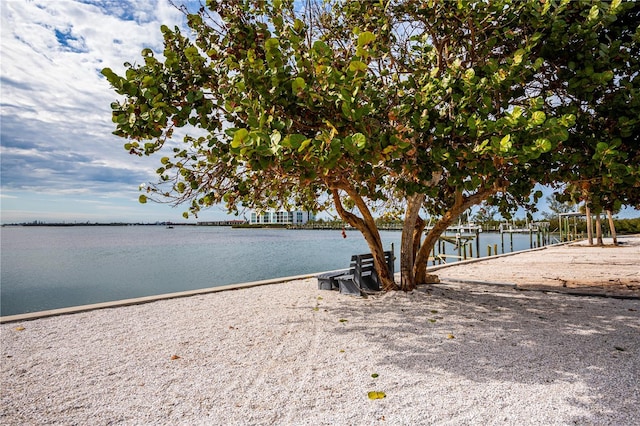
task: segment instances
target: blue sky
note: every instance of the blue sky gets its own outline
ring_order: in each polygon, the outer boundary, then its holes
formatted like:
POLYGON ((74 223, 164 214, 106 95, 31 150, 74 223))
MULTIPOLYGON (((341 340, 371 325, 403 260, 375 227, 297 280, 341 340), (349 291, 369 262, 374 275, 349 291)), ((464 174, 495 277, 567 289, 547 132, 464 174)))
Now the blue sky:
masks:
MULTIPOLYGON (((141 49, 149 47, 158 53, 162 51, 161 25, 181 25, 184 16, 166 0, 1 0, 0 4, 1 28, 1 44, 0 57, 1 223, 40 221, 52 222, 157 221, 182 221, 183 208, 149 203, 144 205, 138 204, 139 184, 156 180, 157 158, 140 158, 128 155, 123 148, 124 140, 111 134, 114 128, 111 118, 110 104, 117 97, 100 73, 101 68, 109 67, 119 74, 124 71, 123 63, 139 61, 141 49)), ((212 208, 200 214, 199 220, 218 220, 228 218, 222 208, 212 208)), ((633 210, 621 216, 638 216, 633 210)))
MULTIPOLYGON (((45 221, 181 221, 184 208, 153 204, 138 204, 138 187, 142 182, 156 181, 157 158, 138 158, 127 154, 123 147, 125 140, 113 135, 110 105, 117 97, 100 73, 101 68, 109 67, 120 74, 124 69, 123 63, 139 61, 141 49, 149 47, 158 52, 162 52, 161 24, 176 25, 183 21, 183 15, 166 0, 123 0, 101 1, 43 0, 2 0, 0 4, 1 26, 0 74, 1 140, 1 221, 5 223, 40 220, 45 221)), ((221 208, 214 208, 200 215, 200 220, 225 219, 226 215, 221 208)))

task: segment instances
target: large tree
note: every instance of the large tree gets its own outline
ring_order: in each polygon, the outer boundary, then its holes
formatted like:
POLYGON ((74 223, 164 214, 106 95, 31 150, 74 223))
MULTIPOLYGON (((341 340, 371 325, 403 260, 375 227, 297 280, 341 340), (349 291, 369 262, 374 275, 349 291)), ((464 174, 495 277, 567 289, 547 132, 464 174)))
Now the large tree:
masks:
POLYGON ((385 289, 411 289, 427 280, 427 257, 440 234, 467 208, 487 200, 505 211, 528 199, 535 182, 544 178, 572 124, 575 116, 546 109, 544 91, 535 85, 546 61, 540 54, 544 42, 567 11, 567 3, 494 1, 422 2, 306 2, 303 8, 291 1, 208 0, 206 7, 187 13, 189 33, 163 26, 165 49, 161 56, 147 48, 142 53, 144 64, 128 65, 123 77, 106 68, 102 72, 124 100, 112 103, 115 134, 130 139, 124 147, 136 156, 168 151, 160 160, 159 181, 140 197, 190 203, 189 211, 195 215, 201 208, 224 202, 229 209, 292 206, 318 211, 332 206, 345 221, 361 231, 370 248, 385 289), (374 218, 375 209, 401 209, 404 222, 401 252, 401 284, 396 284, 385 266, 382 243, 374 218), (439 219, 423 240, 425 211, 439 219), (172 136, 186 132, 182 143, 172 141, 172 136))
POLYGON ((542 52, 546 65, 543 70, 540 83, 547 88, 547 108, 576 115, 576 123, 562 147, 553 180, 560 180, 568 183, 560 197, 563 201, 573 198, 585 202, 586 210, 597 214, 619 210, 622 205, 640 206, 640 3, 615 0, 611 2, 590 2, 588 9, 571 3, 562 20, 554 25, 552 36, 545 40, 542 52))

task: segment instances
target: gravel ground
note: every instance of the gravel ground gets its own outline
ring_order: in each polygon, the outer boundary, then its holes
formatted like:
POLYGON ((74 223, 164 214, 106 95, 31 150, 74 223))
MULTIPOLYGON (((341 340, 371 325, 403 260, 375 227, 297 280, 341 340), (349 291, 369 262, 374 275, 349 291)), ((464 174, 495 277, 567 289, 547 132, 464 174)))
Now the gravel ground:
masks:
POLYGON ((1 374, 0 425, 78 424, 173 425, 547 425, 640 425, 640 302, 636 300, 578 296, 534 291, 519 291, 510 287, 458 283, 434 285, 409 293, 394 292, 361 299, 317 289, 315 278, 278 284, 5 324, 1 324, 1 374), (384 392, 385 398, 369 399, 369 392, 384 392))

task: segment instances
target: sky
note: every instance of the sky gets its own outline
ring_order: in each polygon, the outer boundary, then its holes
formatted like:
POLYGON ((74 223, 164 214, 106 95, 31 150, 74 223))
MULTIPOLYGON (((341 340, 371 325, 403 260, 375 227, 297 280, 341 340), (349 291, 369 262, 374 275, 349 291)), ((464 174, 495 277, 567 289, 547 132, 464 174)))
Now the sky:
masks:
MULTIPOLYGON (((139 185, 156 181, 155 169, 159 167, 158 158, 130 156, 123 148, 124 139, 114 136, 110 104, 119 98, 99 71, 107 66, 119 74, 124 73, 124 62, 141 62, 141 49, 150 48, 156 52, 163 51, 160 25, 182 25, 185 17, 166 0, 1 0, 0 4, 1 30, 0 61, 0 159, 1 165, 0 220, 3 224, 38 221, 49 222, 128 222, 183 221, 182 214, 186 207, 150 203, 138 204, 139 185)), ((222 207, 214 207, 199 214, 198 220, 223 220, 229 218, 222 207)), ((638 211, 624 211, 620 217, 638 217, 638 211)))
MULTIPOLYGON (((124 62, 140 62, 142 49, 149 47, 158 53, 163 50, 160 26, 164 24, 171 27, 182 24, 184 16, 166 0, 1 0, 0 4, 1 28, 0 66, 1 210, 1 223, 42 221, 46 222, 183 221, 182 213, 186 208, 152 203, 138 204, 139 184, 155 181, 159 158, 151 157, 139 158, 128 154, 123 147, 125 140, 114 135, 110 104, 119 98, 99 71, 108 66, 121 75, 124 71, 124 62)), ((199 220, 220 220, 228 218, 222 208, 213 208, 199 215, 199 220)))

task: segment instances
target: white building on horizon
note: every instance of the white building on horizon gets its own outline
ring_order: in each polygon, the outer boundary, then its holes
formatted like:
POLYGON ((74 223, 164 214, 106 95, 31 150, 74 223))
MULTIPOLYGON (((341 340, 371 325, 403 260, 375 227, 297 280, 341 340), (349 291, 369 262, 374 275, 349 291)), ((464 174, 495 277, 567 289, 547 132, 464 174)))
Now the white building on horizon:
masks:
POLYGON ((299 211, 270 210, 259 213, 252 210, 249 223, 252 224, 293 224, 298 225, 308 223, 306 222, 315 220, 315 215, 310 212, 299 211))

